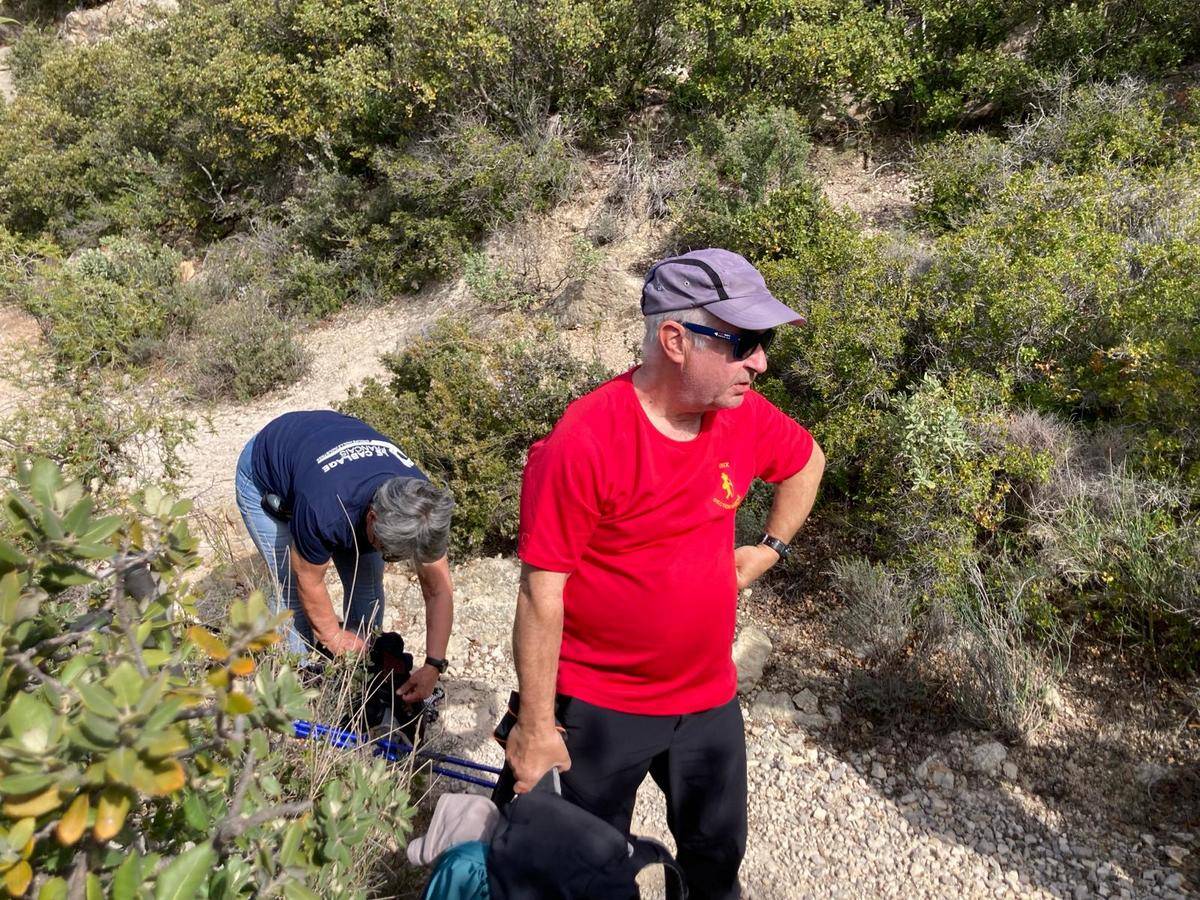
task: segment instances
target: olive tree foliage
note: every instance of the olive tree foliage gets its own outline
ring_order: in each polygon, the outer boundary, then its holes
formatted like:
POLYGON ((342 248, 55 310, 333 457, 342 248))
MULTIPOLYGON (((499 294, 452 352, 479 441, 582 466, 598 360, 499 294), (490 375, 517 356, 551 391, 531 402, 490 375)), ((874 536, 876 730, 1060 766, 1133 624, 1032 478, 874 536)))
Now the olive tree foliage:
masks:
POLYGON ((0 555, 0 889, 15 897, 310 897, 361 895, 361 880, 353 874, 355 848, 379 830, 403 830, 408 812, 408 797, 380 764, 357 760, 337 773, 318 778, 290 737, 293 719, 306 715, 309 694, 277 652, 279 616, 270 613, 260 593, 233 603, 219 633, 197 623, 187 573, 197 563, 196 543, 183 518, 189 506, 146 488, 122 514, 98 516, 79 484, 65 482, 52 462, 19 465, 14 489, 3 498, 0 555))

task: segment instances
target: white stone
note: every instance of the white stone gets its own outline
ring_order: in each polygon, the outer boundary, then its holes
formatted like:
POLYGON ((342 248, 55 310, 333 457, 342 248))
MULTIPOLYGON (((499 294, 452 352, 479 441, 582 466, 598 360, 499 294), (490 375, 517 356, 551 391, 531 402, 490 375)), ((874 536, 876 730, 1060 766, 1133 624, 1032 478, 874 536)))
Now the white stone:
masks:
POLYGON ((751 716, 761 722, 772 721, 790 721, 794 714, 790 698, 786 693, 780 692, 761 691, 754 700, 751 710, 751 716))
POLYGON ((742 629, 732 648, 732 657, 737 668, 738 692, 742 694, 749 694, 757 687, 773 648, 772 640, 762 628, 751 624, 742 629))
POLYGON ((821 730, 828 726, 828 722, 823 715, 817 714, 808 714, 797 711, 794 715, 796 722, 805 728, 811 730, 821 730))
POLYGON ((972 766, 978 771, 990 776, 995 776, 1000 770, 1007 757, 1007 749, 997 741, 992 741, 981 745, 972 750, 970 757, 972 766))
POLYGON ((1162 848, 1164 853, 1173 865, 1181 865, 1190 852, 1186 849, 1176 845, 1167 845, 1162 848))
POLYGON ((791 696, 796 708, 803 713, 810 714, 819 714, 819 700, 811 690, 807 688, 791 696))

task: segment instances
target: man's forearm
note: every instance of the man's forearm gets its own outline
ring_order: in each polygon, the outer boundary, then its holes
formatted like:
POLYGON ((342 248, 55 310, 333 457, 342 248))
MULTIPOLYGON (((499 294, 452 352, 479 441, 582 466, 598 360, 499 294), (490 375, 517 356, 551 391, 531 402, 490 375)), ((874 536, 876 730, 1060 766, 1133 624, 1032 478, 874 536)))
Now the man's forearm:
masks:
POLYGON ((774 537, 786 543, 790 542, 811 512, 825 467, 825 457, 820 447, 814 443, 812 455, 803 469, 777 485, 771 510, 766 521, 765 530, 774 537))
POLYGON ((521 700, 519 720, 523 726, 536 730, 554 727, 554 704, 558 658, 561 645, 563 617, 563 587, 567 576, 526 567, 522 571, 513 630, 513 647, 521 700))
POLYGON ((453 623, 453 586, 447 557, 434 563, 418 566, 417 573, 425 603, 426 613, 426 655, 438 659, 446 658, 449 638, 453 623))
POLYGON ((307 618, 315 636, 323 642, 340 630, 341 625, 334 612, 332 602, 324 582, 314 583, 301 580, 297 585, 297 594, 301 608, 307 618))

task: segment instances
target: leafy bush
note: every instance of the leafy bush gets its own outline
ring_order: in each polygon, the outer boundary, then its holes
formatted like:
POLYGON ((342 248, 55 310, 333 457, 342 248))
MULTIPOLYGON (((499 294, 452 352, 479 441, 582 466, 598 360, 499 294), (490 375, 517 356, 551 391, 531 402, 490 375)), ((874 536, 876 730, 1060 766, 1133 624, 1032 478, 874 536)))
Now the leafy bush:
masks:
POLYGON ((71 479, 83 483, 94 496, 120 495, 136 484, 174 485, 186 472, 181 450, 194 433, 194 422, 174 398, 161 389, 135 385, 127 375, 115 379, 96 372, 48 372, 37 361, 17 360, 2 375, 25 399, 12 415, 0 421, 0 445, 16 458, 49 457, 71 479))
POLYGON ((885 101, 912 77, 915 62, 910 55, 903 17, 890 15, 885 8, 862 2, 841 3, 830 0, 754 0, 747 2, 684 3, 680 22, 694 35, 695 49, 689 77, 679 89, 682 103, 716 109, 731 109, 747 101, 788 105, 811 119, 825 111, 842 111, 848 94, 859 101, 885 101))
POLYGON ((453 491, 456 501, 452 539, 457 552, 491 552, 512 547, 516 533, 521 471, 529 444, 548 433, 569 402, 599 383, 603 375, 597 364, 586 365, 576 360, 545 323, 510 332, 502 342, 466 326, 445 321, 386 362, 392 376, 388 385, 369 378, 342 406, 342 411, 363 419, 384 433, 403 437, 404 448, 430 476, 439 479, 453 491))
POLYGON ((92 368, 126 368, 146 362, 161 352, 163 341, 173 333, 185 330, 192 314, 178 281, 179 255, 165 247, 127 238, 106 240, 99 249, 83 251, 60 265, 40 265, 21 290, 23 306, 41 320, 51 351, 61 366, 77 371, 92 368))
POLYGON ((0 542, 0 645, 5 673, 0 685, 4 712, 0 720, 0 869, 9 894, 57 898, 71 893, 205 897, 262 896, 366 896, 356 880, 352 851, 373 833, 406 829, 408 796, 382 763, 360 758, 336 776, 317 777, 303 765, 303 753, 289 752, 293 718, 307 715, 307 697, 291 668, 264 651, 280 639, 260 594, 233 603, 220 634, 190 622, 193 597, 184 574, 196 562, 195 543, 181 517, 188 509, 151 489, 138 496, 130 513, 97 518, 78 484, 64 484, 53 464, 44 461, 19 469, 17 490, 4 497, 4 540, 0 542))
POLYGON ((479 121, 465 118, 453 121, 433 137, 402 152, 381 149, 369 160, 370 176, 359 178, 325 169, 310 171, 296 194, 285 205, 287 234, 318 259, 332 259, 346 276, 363 286, 355 290, 367 294, 377 285, 396 290, 415 290, 426 280, 457 271, 472 242, 500 223, 509 222, 527 210, 543 209, 565 197, 576 175, 576 162, 565 135, 553 123, 543 120, 515 140, 479 121))
POLYGON ((882 565, 861 557, 845 557, 834 561, 831 572, 835 589, 846 603, 841 632, 844 642, 876 660, 889 660, 900 656, 907 647, 913 632, 913 604, 911 595, 903 579, 882 565))
POLYGON ((1111 422, 1144 428, 1143 456, 1154 465, 1196 467, 1192 399, 1200 387, 1191 361, 1200 349, 1194 282, 1200 269, 1196 238, 1200 223, 1200 195, 1194 190, 1200 159, 1189 157, 1162 172, 1136 173, 1114 170, 1070 177, 1038 169, 1011 177, 994 203, 966 226, 939 239, 932 284, 935 294, 929 313, 934 341, 954 367, 987 371, 1001 366, 1013 376, 1016 396, 1039 407, 1094 422, 1111 422))
POLYGON ((275 312, 262 298, 251 295, 211 308, 201 315, 194 335, 184 351, 188 389, 203 399, 229 398, 244 401, 260 396, 278 385, 292 382, 305 373, 309 356, 297 341, 294 321, 275 312))
POLYGON ((1129 76, 1116 83, 1098 83, 1072 89, 1069 84, 1052 84, 1021 121, 1010 126, 1006 141, 986 133, 952 133, 921 149, 918 158, 917 213, 925 223, 939 229, 962 226, 972 213, 1002 199, 1004 186, 1013 175, 1041 166, 1072 174, 1169 165, 1178 162, 1197 144, 1197 110, 1186 94, 1174 96, 1129 76))
POLYGON ((315 258, 307 249, 294 247, 283 227, 271 223, 255 221, 247 233, 237 234, 224 241, 209 245, 196 278, 188 284, 188 290, 200 307, 211 309, 233 298, 256 297, 281 316, 300 321, 325 316, 340 309, 351 299, 343 266, 334 261, 315 258))
POLYGON ((1026 601, 1020 595, 1021 585, 1004 584, 1005 595, 997 598, 985 587, 983 577, 977 568, 969 567, 966 574, 976 591, 975 598, 950 608, 950 643, 952 673, 949 678, 958 708, 982 727, 994 730, 1010 740, 1025 741, 1037 731, 1046 720, 1056 691, 1055 684, 1062 670, 1061 662, 1052 655, 1052 647, 1038 640, 1031 640, 1026 601))
POLYGON ((1200 647, 1200 525, 1190 496, 1178 486, 1116 470, 1089 471, 1072 462, 1056 471, 1054 479, 1034 498, 1030 531, 1039 544, 1040 561, 1064 584, 1065 604, 1079 607, 1076 615, 1093 633, 1146 649, 1162 666, 1176 670, 1193 667, 1200 647))

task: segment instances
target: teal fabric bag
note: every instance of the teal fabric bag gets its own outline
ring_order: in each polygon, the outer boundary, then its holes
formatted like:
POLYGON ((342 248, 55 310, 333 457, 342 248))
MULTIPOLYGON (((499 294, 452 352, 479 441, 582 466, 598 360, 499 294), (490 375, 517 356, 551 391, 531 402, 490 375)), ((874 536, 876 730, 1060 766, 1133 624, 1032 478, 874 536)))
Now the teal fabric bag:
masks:
POLYGON ((490 900, 486 858, 487 845, 480 841, 470 841, 453 847, 442 853, 435 863, 433 872, 422 895, 422 900, 490 900))

